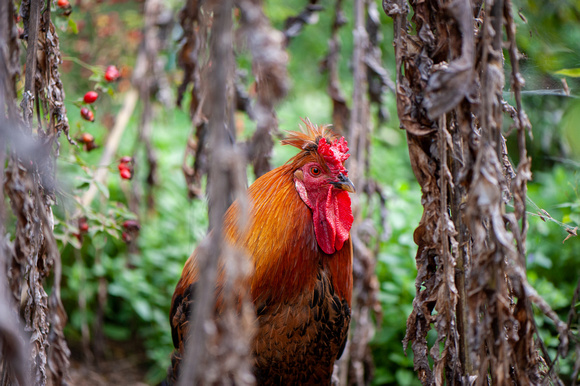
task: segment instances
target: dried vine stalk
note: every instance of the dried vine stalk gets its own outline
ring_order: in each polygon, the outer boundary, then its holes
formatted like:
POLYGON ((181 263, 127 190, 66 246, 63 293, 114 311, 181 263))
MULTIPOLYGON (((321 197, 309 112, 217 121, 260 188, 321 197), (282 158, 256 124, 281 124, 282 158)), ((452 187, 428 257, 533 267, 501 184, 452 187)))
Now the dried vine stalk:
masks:
POLYGON ((350 336, 343 354, 335 370, 335 378, 339 385, 352 384, 361 385, 370 383, 374 372, 374 365, 369 343, 374 335, 376 323, 380 323, 381 308, 377 298, 379 285, 375 272, 376 258, 380 238, 371 219, 362 219, 361 206, 365 200, 372 212, 372 197, 378 195, 382 217, 386 216, 385 200, 377 183, 368 177, 371 128, 369 102, 366 96, 374 92, 383 93, 385 89, 371 90, 367 81, 372 72, 367 61, 370 53, 380 56, 380 49, 377 44, 379 39, 369 39, 369 33, 374 35, 372 18, 373 5, 370 1, 360 0, 354 2, 354 46, 352 59, 354 86, 352 100, 352 109, 348 107, 347 101, 340 87, 338 66, 340 55, 339 29, 347 23, 341 0, 336 0, 335 12, 328 53, 321 63, 321 70, 329 72, 329 81, 327 90, 333 106, 333 123, 334 129, 347 135, 351 144, 351 156, 348 166, 358 191, 357 195, 353 196, 353 212, 355 219, 351 232, 353 244, 353 302, 351 310, 351 325, 350 336))
POLYGON ((468 0, 409 2, 413 8, 412 25, 407 21, 410 5, 404 0, 383 0, 383 8, 394 20, 395 51, 397 67, 397 109, 402 128, 407 132, 409 152, 414 173, 422 189, 423 215, 414 235, 418 248, 416 259, 417 266, 416 295, 408 321, 404 347, 411 343, 416 373, 423 384, 536 384, 546 379, 559 384, 557 377, 544 371, 544 362, 551 363, 545 351, 541 357, 537 350, 542 346, 534 321, 531 306, 532 302, 555 323, 563 346, 567 344, 567 327, 527 282, 525 270, 525 237, 527 226, 525 215, 526 183, 532 177, 524 143, 530 125, 521 107, 520 92, 523 81, 518 71, 515 32, 510 0, 496 0, 492 3, 485 2, 484 23, 475 30, 475 17, 480 16, 482 3, 468 0), (505 25, 512 67, 512 86, 516 100, 516 125, 518 129, 519 163, 515 174, 508 160, 502 129, 504 104, 503 29, 505 25), (437 332, 436 342, 429 348, 426 335, 433 326, 437 332), (506 213, 505 206, 513 197, 516 209, 514 214, 506 213))
MULTIPOLYGON (((152 127, 151 122, 154 117, 152 99, 156 98, 166 107, 170 106, 171 93, 168 80, 163 68, 165 63, 159 55, 166 47, 171 34, 171 30, 173 26, 173 13, 165 7, 165 3, 159 0, 146 0, 144 8, 144 16, 143 39, 140 46, 133 75, 133 83, 139 91, 139 98, 144 103, 139 128, 138 144, 144 143, 148 167, 147 177, 146 181, 147 185, 146 200, 148 209, 152 210, 155 205, 153 192, 158 183, 157 156, 152 143, 152 127)), ((130 203, 133 211, 137 214, 138 199, 133 199, 130 203)), ((137 184, 133 184, 133 197, 138 198, 137 184)))
POLYGON ((338 66, 340 55, 340 40, 338 35, 340 28, 346 24, 347 20, 343 12, 342 0, 336 0, 334 19, 332 26, 331 35, 328 45, 328 53, 321 63, 320 71, 328 71, 329 82, 328 83, 327 91, 332 101, 333 110, 332 115, 333 129, 338 133, 344 134, 349 126, 350 122, 351 112, 347 104, 345 96, 340 87, 338 66))
MULTIPOLYGON (((4 278, 8 278, 8 271, 15 254, 13 248, 7 236, 6 223, 7 217, 5 206, 5 177, 4 170, 0 176, 0 313, 0 359, 0 385, 6 385, 16 381, 23 385, 31 383, 27 365, 29 356, 28 347, 19 317, 18 308, 12 289, 4 278)), ((15 9, 12 1, 0 1, 0 8, 0 70, 0 138, 3 144, 0 148, 0 164, 3 168, 9 155, 5 144, 11 136, 9 131, 18 115, 18 109, 16 103, 16 79, 19 74, 17 34, 13 17, 15 9)))
POLYGON ((305 25, 310 24, 315 24, 318 20, 318 13, 325 9, 320 5, 318 4, 319 0, 309 0, 309 4, 305 6, 302 12, 295 16, 288 17, 285 22, 284 34, 286 42, 286 45, 288 45, 291 39, 296 36, 301 32, 305 25))
POLYGON ((274 109, 275 105, 286 95, 289 85, 287 70, 288 55, 285 49, 285 39, 282 33, 271 26, 269 20, 263 13, 261 0, 237 0, 236 4, 239 8, 241 13, 240 24, 240 30, 247 40, 253 59, 253 72, 256 79, 257 100, 253 110, 257 123, 256 130, 248 145, 248 157, 252 163, 256 177, 263 175, 271 169, 270 159, 273 148, 273 142, 271 134, 276 132, 278 125, 274 109))
MULTIPOLYGON (((7 19, 1 25, 0 42, 2 61, 0 75, 0 135, 2 146, 2 189, 10 201, 12 211, 17 220, 12 243, 5 236, 5 217, 2 213, 2 239, 0 243, 3 267, 0 271, 6 275, 11 295, 8 301, 4 295, 2 307, 12 310, 3 317, 13 333, 22 327, 31 346, 26 359, 19 364, 11 363, 11 357, 3 356, 0 366, 3 370, 2 384, 13 384, 17 380, 22 384, 63 384, 68 378, 69 352, 63 333, 67 318, 60 298, 61 262, 53 232, 52 206, 54 202, 54 161, 59 149, 58 138, 63 131, 71 143, 64 104, 64 93, 58 70, 61 61, 58 38, 50 18, 50 2, 31 0, 22 2, 20 9, 24 24, 24 37, 27 41, 26 70, 21 113, 16 104, 16 81, 19 73, 17 36, 14 22, 14 7, 11 1, 1 1, 1 15, 7 19), (52 289, 49 297, 43 288, 48 278, 52 278, 52 289), (17 317, 22 308, 23 321, 17 317), (15 320, 21 325, 14 330, 15 320)), ((18 342, 23 336, 3 336, 3 350, 11 350, 20 360, 25 352, 18 342)), ((6 203, 2 194, 2 207, 6 203)))
POLYGON ((207 153, 206 149, 207 127, 207 119, 203 114, 204 98, 202 92, 202 71, 207 61, 203 54, 206 50, 207 30, 207 24, 210 20, 210 16, 202 14, 201 0, 188 0, 179 14, 180 25, 183 30, 182 46, 178 56, 178 62, 184 71, 184 79, 178 89, 177 105, 180 106, 188 87, 192 86, 189 110, 195 132, 195 138, 188 138, 182 166, 190 198, 203 198, 201 183, 202 178, 207 172, 207 153), (193 166, 187 163, 193 158, 193 166))
MULTIPOLYGON (((213 14, 209 45, 212 64, 201 91, 208 98, 207 109, 211 163, 209 167, 208 186, 210 227, 212 231, 205 244, 200 247, 198 258, 200 273, 200 279, 197 284, 185 357, 181 366, 182 372, 179 377, 179 385, 202 384, 252 384, 254 380, 250 350, 250 341, 253 336, 253 307, 248 294, 236 296, 233 289, 243 284, 250 271, 248 262, 241 252, 223 247, 223 217, 231 202, 232 191, 239 196, 244 189, 245 182, 239 178, 244 175, 245 160, 243 154, 231 139, 233 119, 234 94, 230 82, 233 77, 233 30, 232 19, 233 1, 215 1, 203 5, 213 14), (223 292, 224 310, 217 319, 213 319, 215 307, 215 290, 218 266, 220 259, 225 267, 225 283, 223 292)), ((238 200, 245 201, 242 193, 238 200)))
MULTIPOLYGON (((253 57, 252 70, 256 80, 255 86, 256 94, 254 102, 244 89, 242 83, 245 77, 242 71, 235 68, 235 61, 231 65, 236 78, 232 87, 235 91, 235 109, 246 113, 250 119, 255 120, 257 125, 254 135, 246 143, 246 155, 253 165, 257 178, 271 169, 270 160, 273 147, 272 133, 276 133, 278 124, 273 107, 286 95, 289 87, 287 72, 288 55, 286 51, 284 34, 273 28, 263 12, 261 0, 237 0, 234 5, 240 10, 239 25, 240 34, 253 57)), ((185 71, 184 81, 179 88, 178 104, 180 103, 187 87, 192 84, 190 111, 195 129, 195 137, 188 140, 183 166, 190 197, 203 197, 201 186, 202 177, 208 173, 207 157, 207 117, 204 113, 204 102, 206 98, 202 91, 201 82, 202 76, 207 70, 208 59, 203 54, 207 46, 208 28, 212 15, 206 12, 198 0, 190 0, 180 13, 181 24, 184 31, 184 42, 180 55, 180 63, 185 71), (188 165, 189 159, 193 159, 193 166, 188 165)), ((230 136, 233 141, 236 137, 236 131, 232 121, 230 136)))

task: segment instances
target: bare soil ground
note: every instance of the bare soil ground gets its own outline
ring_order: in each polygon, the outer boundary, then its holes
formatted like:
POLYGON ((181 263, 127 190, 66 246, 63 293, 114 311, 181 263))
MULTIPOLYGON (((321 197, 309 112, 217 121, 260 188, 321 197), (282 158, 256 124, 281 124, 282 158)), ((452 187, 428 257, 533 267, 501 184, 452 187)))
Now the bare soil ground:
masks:
POLYGON ((70 384, 74 386, 101 386, 112 385, 123 386, 127 385, 134 386, 146 386, 145 376, 147 372, 146 364, 147 360, 144 354, 143 350, 134 350, 131 344, 124 346, 124 344, 107 342, 105 359, 97 360, 92 359, 88 360, 82 352, 74 347, 71 348, 71 360, 70 372, 71 380, 70 384))

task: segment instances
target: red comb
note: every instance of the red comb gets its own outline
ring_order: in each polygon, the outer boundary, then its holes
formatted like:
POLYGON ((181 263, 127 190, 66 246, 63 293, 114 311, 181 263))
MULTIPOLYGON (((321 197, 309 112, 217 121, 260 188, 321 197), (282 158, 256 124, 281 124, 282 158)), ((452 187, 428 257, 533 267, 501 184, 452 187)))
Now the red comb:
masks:
POLYGON ((330 143, 324 137, 319 140, 318 147, 318 152, 324 159, 331 172, 337 174, 340 172, 347 176, 347 172, 342 163, 349 158, 350 154, 346 154, 349 150, 347 142, 343 137, 330 143))

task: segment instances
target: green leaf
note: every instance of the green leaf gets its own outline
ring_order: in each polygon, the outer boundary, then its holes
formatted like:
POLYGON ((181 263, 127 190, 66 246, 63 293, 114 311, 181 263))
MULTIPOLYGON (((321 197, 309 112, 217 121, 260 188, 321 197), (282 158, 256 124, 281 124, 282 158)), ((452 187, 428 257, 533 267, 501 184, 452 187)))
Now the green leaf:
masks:
POLYGON ((74 34, 78 34, 78 27, 76 23, 73 19, 69 17, 68 20, 68 27, 70 31, 74 34))
POLYGON ((86 181, 83 182, 75 188, 78 189, 83 189, 89 187, 90 183, 86 181))
POLYGON ((106 273, 105 269, 102 264, 95 264, 93 267, 93 272, 96 277, 104 276, 106 273))
POLYGON ((120 238, 119 237, 119 231, 117 229, 111 228, 105 228, 105 230, 108 234, 112 236, 116 239, 120 238))
POLYGON ((103 74, 99 72, 94 71, 92 75, 89 78, 90 81, 98 82, 102 80, 103 74))
POLYGON ((144 320, 147 321, 151 320, 151 306, 143 299, 135 299, 133 302, 133 306, 138 315, 144 320))
POLYGON ((111 324, 105 324, 103 328, 104 328, 105 334, 109 337, 115 340, 121 341, 125 340, 129 338, 131 332, 129 328, 115 325, 111 324))
POLYGON ((101 232, 97 232, 92 238, 92 242, 93 246, 97 249, 102 249, 106 246, 107 240, 105 234, 101 232))
POLYGON ((580 77, 580 68, 570 68, 568 69, 562 69, 558 71, 555 72, 556 75, 561 75, 565 76, 574 77, 575 78, 580 77))
POLYGON ((98 189, 103 195, 106 199, 109 199, 109 190, 105 185, 100 182, 95 180, 96 181, 94 181, 98 189))

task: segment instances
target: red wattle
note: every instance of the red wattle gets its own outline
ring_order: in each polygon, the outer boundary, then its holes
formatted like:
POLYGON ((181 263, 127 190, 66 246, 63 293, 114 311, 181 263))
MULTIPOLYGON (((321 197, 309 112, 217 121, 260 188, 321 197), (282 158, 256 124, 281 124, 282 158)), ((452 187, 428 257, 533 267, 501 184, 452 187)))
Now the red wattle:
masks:
POLYGON ((349 237, 349 232, 351 228, 353 220, 350 197, 346 191, 341 191, 337 192, 330 186, 325 199, 317 202, 313 212, 313 217, 316 237, 319 245, 325 253, 331 254, 343 247, 344 243, 349 237))
POLYGON ((349 238, 349 233, 354 219, 352 212, 350 196, 346 191, 341 191, 335 196, 336 239, 335 244, 336 250, 340 250, 343 246, 344 242, 349 238))

